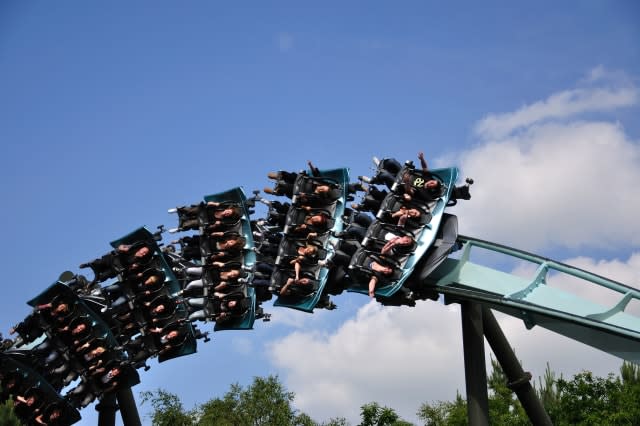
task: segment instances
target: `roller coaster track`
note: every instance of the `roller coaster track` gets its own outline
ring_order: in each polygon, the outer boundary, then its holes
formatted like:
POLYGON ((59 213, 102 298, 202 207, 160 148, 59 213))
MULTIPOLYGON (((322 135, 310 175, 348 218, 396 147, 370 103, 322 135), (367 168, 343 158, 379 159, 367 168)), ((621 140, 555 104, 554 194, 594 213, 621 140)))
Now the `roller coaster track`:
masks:
POLYGON ((517 249, 467 236, 458 236, 458 241, 464 245, 459 259, 447 258, 427 279, 427 283, 444 296, 447 302, 464 301, 475 301, 491 308, 522 320, 528 329, 537 325, 604 351, 617 357, 640 364, 640 317, 625 310, 633 300, 640 300, 640 290, 575 267, 517 249), (539 265, 532 279, 527 279, 474 263, 469 260, 473 248, 480 248, 539 265), (548 284, 550 274, 554 271, 578 278, 584 289, 580 294, 553 287, 548 284), (613 293, 613 303, 606 305, 588 300, 583 296, 594 286, 613 293))
MULTIPOLYGON (((469 411, 470 425, 486 425, 487 413, 483 336, 487 338, 511 382, 520 384, 525 378, 520 367, 511 368, 517 361, 491 313, 493 309, 522 320, 528 329, 537 325, 634 363, 640 363, 640 290, 575 267, 517 249, 457 233, 457 218, 444 212, 453 190, 458 171, 454 168, 439 170, 447 192, 419 216, 431 220, 415 225, 415 246, 401 266, 402 276, 389 283, 380 283, 375 290, 376 299, 384 304, 415 305, 415 300, 444 296, 445 303, 462 303, 463 334, 468 397, 470 401, 485 392, 484 403, 469 411), (503 255, 510 264, 520 261, 535 265, 535 272, 528 278, 477 263, 471 261, 471 254, 483 250, 503 255), (581 283, 560 289, 554 285, 561 273, 581 283), (595 302, 587 297, 595 292, 608 294, 595 302), (479 325, 479 334, 469 330, 479 325)), ((117 357, 126 357, 120 341, 118 345, 111 334, 112 326, 102 322, 110 317, 111 308, 102 300, 86 294, 81 301, 69 285, 78 277, 70 273, 28 303, 36 309, 51 304, 55 294, 67 294, 67 303, 73 301, 76 311, 93 321, 92 333, 104 340, 117 357)), ((336 295, 344 290, 373 294, 368 276, 355 274, 376 261, 354 262, 355 254, 350 264, 343 267, 351 276, 348 280, 334 279, 342 288, 323 291, 329 275, 338 269, 330 262, 316 268, 320 286, 300 303, 293 303, 284 296, 272 304, 311 312, 319 306, 319 296, 336 295)), ((42 384, 49 398, 63 400, 58 389, 53 389, 41 375, 31 370, 32 348, 43 342, 42 338, 20 348, 16 347, 0 353, 0 369, 15 374, 22 371, 32 387, 42 384)), ((246 239, 241 260, 253 276, 257 262, 250 216, 243 190, 237 189, 205 197, 205 202, 223 202, 231 197, 242 206, 242 213, 235 230, 246 239)), ((348 169, 336 169, 321 176, 335 180, 341 190, 335 207, 330 210, 333 229, 327 230, 321 249, 332 255, 336 254, 344 217, 348 180, 348 169)), ((251 302, 245 315, 230 327, 216 321, 215 331, 252 329, 255 318, 269 319, 257 302, 255 287, 243 285, 242 295, 251 302)), ((125 426, 141 424, 130 388, 140 380, 133 366, 128 365, 131 381, 116 390, 125 426)), ((174 275, 176 263, 172 269, 154 242, 149 247, 166 282, 161 289, 165 298, 176 300, 182 292, 174 275)), ((181 328, 188 328, 188 336, 177 352, 169 356, 158 355, 159 362, 196 352, 195 329, 185 307, 176 303, 181 328)), ((536 398, 527 379, 527 386, 515 390, 534 424, 551 424, 536 398)), ((114 423, 116 392, 109 390, 100 395, 100 424, 106 425, 114 423)), ((141 241, 159 241, 161 231, 153 235, 143 227, 110 244, 116 250, 122 244, 133 246, 141 241)), ((377 244, 384 245, 386 240, 378 239, 372 246, 372 224, 356 253, 364 259, 377 244)), ((65 402, 66 424, 77 422, 80 417, 75 408, 65 402)), ((55 317, 47 314, 49 335, 55 334, 55 317)), ((395 205, 394 194, 388 194, 382 206, 395 205)), ((375 220, 392 211, 381 208, 375 220)), ((283 258, 282 243, 276 259, 283 258)), ((140 335, 149 341, 152 332, 140 335)), ((332 309, 332 304, 325 303, 323 307, 332 309)), ((389 228, 379 228, 385 234, 389 228)), ((382 262, 384 257, 373 257, 382 262)))

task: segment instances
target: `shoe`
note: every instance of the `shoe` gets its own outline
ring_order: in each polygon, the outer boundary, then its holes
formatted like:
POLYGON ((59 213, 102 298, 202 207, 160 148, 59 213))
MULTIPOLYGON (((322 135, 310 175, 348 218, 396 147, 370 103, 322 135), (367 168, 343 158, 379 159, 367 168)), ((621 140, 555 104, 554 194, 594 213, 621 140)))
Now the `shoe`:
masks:
POLYGON ((262 190, 266 193, 269 194, 274 195, 274 191, 273 189, 269 187, 266 187, 262 190))
POLYGON ((362 182, 358 182, 354 184, 353 183, 353 188, 357 191, 366 191, 366 189, 362 184, 362 182))
POLYGON ((366 183, 371 183, 371 178, 370 178, 366 176, 357 176, 358 180, 360 180, 366 183))
POLYGON ((179 231, 181 229, 177 228, 172 228, 167 231, 170 233, 175 233, 179 231))
POLYGON ((170 208, 172 209, 168 209, 168 213, 177 213, 178 209, 177 211, 177 208, 170 208))

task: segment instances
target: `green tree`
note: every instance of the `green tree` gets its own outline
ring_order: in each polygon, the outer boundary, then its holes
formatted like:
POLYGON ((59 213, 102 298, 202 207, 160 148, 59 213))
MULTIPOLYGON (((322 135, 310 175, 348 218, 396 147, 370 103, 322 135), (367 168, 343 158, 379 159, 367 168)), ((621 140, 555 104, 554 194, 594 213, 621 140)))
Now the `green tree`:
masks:
MULTIPOLYGON (((573 376, 572 380, 565 380, 561 375, 558 379, 547 364, 544 377, 540 379, 536 391, 553 423, 560 426, 571 425, 640 425, 640 366, 624 362, 620 370, 620 377, 616 377, 612 374, 604 378, 594 376, 591 372, 584 371, 573 376)), ((521 425, 530 424, 525 412, 506 384, 506 378, 499 365, 492 359, 492 371, 488 378, 489 398, 489 416, 491 425, 521 425)), ((466 403, 458 393, 454 402, 440 401, 432 405, 424 403, 418 412, 418 417, 430 426, 447 426, 452 425, 461 426, 467 424, 466 403)))
POLYGON ((21 426, 22 424, 21 422, 15 414, 13 409, 14 405, 12 400, 8 400, 4 402, 4 403, 0 405, 0 425, 5 426, 21 426))
POLYGON ((200 424, 207 425, 218 425, 235 424, 259 426, 274 426, 308 424, 309 418, 305 415, 299 415, 292 406, 295 394, 286 390, 276 375, 267 378, 255 377, 252 384, 245 389, 237 384, 232 385, 230 390, 222 399, 216 398, 202 405, 200 409, 202 415, 200 424))
POLYGON ((465 426, 468 424, 467 411, 467 403, 457 391, 455 400, 451 402, 447 401, 439 401, 432 405, 425 403, 421 405, 417 414, 418 418, 425 422, 426 426, 465 426))
POLYGON ((346 419, 347 418, 341 417, 337 417, 335 418, 331 418, 328 422, 324 422, 321 426, 349 426, 349 424, 346 419))
POLYGON ((385 406, 383 407, 376 402, 372 402, 361 407, 361 421, 360 426, 411 426, 412 424, 400 419, 399 415, 391 408, 385 406))
POLYGON ((489 408, 489 423, 493 425, 517 426, 518 425, 529 425, 530 423, 520 403, 513 392, 507 385, 508 381, 506 376, 498 362, 492 358, 491 360, 492 370, 487 380, 489 391, 489 396, 488 400, 489 408))
POLYGON ((150 400, 153 410, 151 417, 154 426, 168 426, 172 425, 185 426, 235 426, 239 425, 248 426, 314 426, 318 425, 309 416, 294 409, 292 405, 295 396, 294 392, 288 392, 277 376, 270 376, 265 378, 254 377, 252 384, 245 388, 237 384, 232 384, 228 392, 221 398, 215 398, 210 400, 190 411, 186 411, 177 396, 163 390, 159 390, 155 392, 146 392, 142 393, 143 403, 150 400))
POLYGON ((151 416, 152 424, 156 426, 191 426, 195 424, 195 417, 193 412, 186 412, 178 396, 162 389, 159 389, 155 392, 141 392, 142 404, 150 402, 153 408, 153 413, 151 416))

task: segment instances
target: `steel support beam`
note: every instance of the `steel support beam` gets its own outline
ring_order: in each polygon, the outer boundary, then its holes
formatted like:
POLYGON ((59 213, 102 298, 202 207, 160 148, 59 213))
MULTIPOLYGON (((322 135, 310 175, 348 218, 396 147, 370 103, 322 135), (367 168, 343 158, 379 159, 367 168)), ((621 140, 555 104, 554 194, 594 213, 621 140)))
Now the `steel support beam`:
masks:
POLYGON ((98 426, 115 426, 115 422, 117 406, 116 401, 116 395, 113 393, 106 393, 95 407, 99 414, 98 419, 98 426))
POLYGON ((468 417, 470 426, 489 426, 488 413, 488 402, 487 379, 484 347, 483 324, 482 306, 478 304, 468 301, 462 301, 461 307, 463 343, 468 417))
POLYGON ((141 426, 141 422, 134 397, 131 388, 127 387, 119 390, 116 394, 121 413, 121 415, 124 426, 141 426))
POLYGON ((552 426, 552 422, 530 383, 531 376, 529 373, 525 373, 494 316, 489 308, 483 306, 482 311, 482 319, 485 336, 504 372, 507 377, 510 389, 514 391, 528 416, 532 424, 545 426, 547 425, 552 426))

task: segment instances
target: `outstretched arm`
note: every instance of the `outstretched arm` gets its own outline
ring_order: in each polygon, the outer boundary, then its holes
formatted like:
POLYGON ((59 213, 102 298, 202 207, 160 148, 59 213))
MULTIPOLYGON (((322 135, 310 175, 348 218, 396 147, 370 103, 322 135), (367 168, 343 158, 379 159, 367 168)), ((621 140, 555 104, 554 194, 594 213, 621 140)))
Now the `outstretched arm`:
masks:
POLYGON ((426 173, 427 171, 428 173, 428 168, 426 160, 425 160, 423 152, 419 152, 418 155, 419 160, 420 160, 422 171, 426 173))
POLYGON ((320 176, 320 172, 318 168, 314 166, 310 160, 306 162, 307 163, 310 169, 313 176, 316 177, 320 176))

